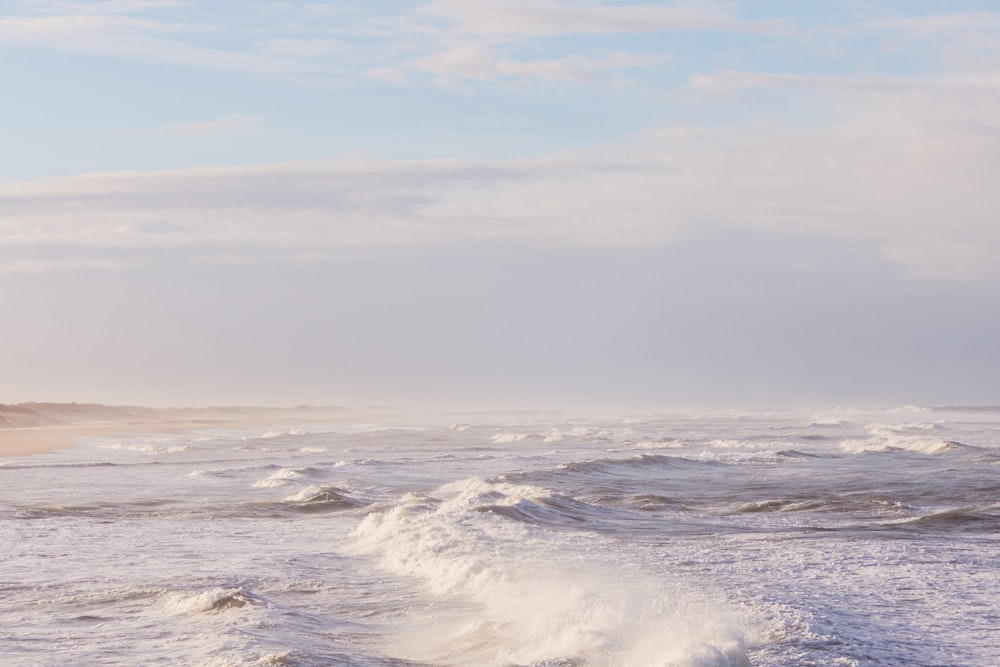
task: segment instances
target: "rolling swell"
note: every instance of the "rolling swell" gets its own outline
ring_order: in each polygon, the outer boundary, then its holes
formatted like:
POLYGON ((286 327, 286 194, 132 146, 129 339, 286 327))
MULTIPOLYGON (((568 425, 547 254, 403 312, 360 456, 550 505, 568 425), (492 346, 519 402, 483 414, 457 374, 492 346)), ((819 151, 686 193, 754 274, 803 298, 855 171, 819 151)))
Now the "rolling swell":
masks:
POLYGON ((602 458, 565 462, 554 468, 527 472, 508 473, 497 476, 495 480, 500 482, 543 486, 554 489, 561 494, 574 497, 625 496, 668 493, 668 487, 676 491, 691 479, 704 475, 717 475, 729 465, 723 462, 711 460, 702 460, 659 454, 642 453, 638 455, 625 458, 602 458))
POLYGON ((654 527, 654 523, 641 514, 580 501, 570 497, 554 494, 527 498, 518 498, 512 502, 502 503, 490 503, 474 506, 474 511, 493 513, 518 522, 561 529, 584 529, 607 533, 628 532, 639 529, 654 527))
POLYGON ((643 453, 636 456, 621 459, 605 458, 571 462, 560 465, 557 470, 567 471, 584 475, 620 475, 635 471, 666 470, 689 470, 701 468, 715 468, 726 464, 719 461, 706 461, 677 456, 643 453))
POLYGON ((346 491, 334 486, 326 486, 313 489, 309 489, 304 493, 285 501, 291 510, 303 513, 320 513, 341 511, 359 508, 367 506, 369 502, 348 495, 346 491))
POLYGON ((906 521, 887 525, 892 529, 923 532, 971 532, 988 534, 1000 532, 1000 507, 980 508, 958 508, 937 512, 906 521))
POLYGON ((908 510, 909 506, 887 497, 877 495, 859 494, 848 494, 838 496, 817 498, 811 497, 770 499, 743 503, 734 510, 740 514, 754 514, 780 512, 785 513, 808 512, 841 514, 839 513, 855 513, 865 515, 897 514, 908 510))
POLYGON ((16 505, 11 517, 18 519, 31 520, 65 518, 84 518, 110 522, 119 519, 152 518, 163 518, 177 513, 171 500, 147 500, 117 503, 100 502, 82 505, 64 505, 46 504, 16 505))
POLYGON ((304 515, 327 514, 345 512, 366 507, 371 504, 369 500, 356 497, 346 490, 336 486, 326 485, 324 486, 310 486, 293 495, 278 501, 254 501, 238 504, 229 510, 231 516, 264 517, 292 517, 304 515))
POLYGON ((175 499, 167 500, 153 499, 113 503, 101 502, 82 505, 26 504, 14 506, 11 510, 0 510, 0 516, 24 520, 40 520, 66 518, 95 520, 99 522, 112 522, 118 520, 179 520, 196 517, 213 518, 275 518, 314 514, 322 514, 351 511, 369 506, 370 500, 357 497, 342 488, 329 486, 311 486, 290 497, 275 501, 261 501, 257 500, 224 504, 197 503, 185 504, 175 499))

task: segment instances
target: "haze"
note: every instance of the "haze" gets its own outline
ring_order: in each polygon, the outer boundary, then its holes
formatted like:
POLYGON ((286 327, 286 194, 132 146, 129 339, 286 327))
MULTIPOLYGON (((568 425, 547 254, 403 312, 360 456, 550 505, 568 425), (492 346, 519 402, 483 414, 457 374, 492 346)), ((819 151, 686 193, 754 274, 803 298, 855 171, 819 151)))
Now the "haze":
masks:
POLYGON ((996 259, 1000 236, 1000 17, 994 2, 732 3, 522 2, 516 0, 217 4, 166 0, 40 1, 0 2, 0 350, 0 402, 71 401, 158 405, 380 403, 508 408, 717 406, 827 404, 995 404, 1000 402, 1000 263, 996 259))

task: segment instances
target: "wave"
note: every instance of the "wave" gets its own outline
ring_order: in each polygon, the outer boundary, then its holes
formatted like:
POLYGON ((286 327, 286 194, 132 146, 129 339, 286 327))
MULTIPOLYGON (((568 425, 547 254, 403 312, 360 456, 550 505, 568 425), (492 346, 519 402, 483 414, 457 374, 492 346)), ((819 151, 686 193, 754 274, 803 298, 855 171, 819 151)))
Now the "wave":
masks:
POLYGON ((315 468, 285 468, 283 467, 276 470, 269 476, 254 483, 254 488, 266 488, 290 485, 303 479, 307 479, 321 472, 315 468))
POLYGON ((968 508, 955 508, 937 512, 909 520, 888 525, 892 528, 936 532, 940 531, 951 532, 993 532, 1000 531, 1000 508, 995 507, 982 509, 968 508))
POLYGON ((222 588, 215 588, 197 593, 184 593, 176 592, 168 594, 163 604, 167 613, 192 614, 198 614, 224 611, 262 604, 261 598, 241 588, 226 589, 222 588))
POLYGON ((329 485, 323 486, 309 485, 298 492, 281 500, 256 500, 213 508, 201 508, 206 513, 214 517, 241 518, 283 518, 307 515, 341 513, 368 507, 372 501, 354 496, 351 492, 336 486, 329 485))
POLYGON ((829 458, 816 453, 805 452, 794 449, 782 449, 775 452, 776 456, 794 459, 812 459, 829 458))
POLYGON ((183 519, 196 517, 213 518, 277 518, 307 514, 320 514, 342 512, 368 507, 373 501, 358 497, 350 491, 336 486, 309 485, 292 495, 280 500, 257 500, 220 504, 198 502, 191 504, 170 500, 155 499, 116 503, 100 503, 65 505, 27 504, 14 505, 10 510, 0 511, 0 517, 28 520, 39 520, 70 517, 91 519, 103 522, 111 522, 124 519, 155 520, 166 519, 183 519))
POLYGON ((518 497, 511 502, 506 497, 501 503, 489 503, 473 507, 474 511, 493 513, 515 521, 554 528, 578 529, 582 528, 598 531, 604 534, 633 531, 644 526, 650 527, 648 519, 640 514, 592 504, 557 494, 535 496, 528 498, 518 497))
POLYGON ((107 521, 128 518, 137 518, 160 517, 176 515, 177 511, 173 507, 172 501, 151 499, 150 500, 121 503, 102 503, 63 505, 50 505, 38 504, 34 505, 20 504, 13 507, 13 518, 32 520, 66 517, 83 517, 107 521))
POLYGON ((330 512, 353 509, 368 506, 369 501, 354 497, 347 490, 334 486, 309 486, 298 493, 284 499, 283 503, 294 512, 311 513, 330 512))
POLYGON ((494 434, 491 438, 491 442, 498 444, 505 444, 518 443, 531 440, 538 441, 545 441, 545 436, 534 433, 523 433, 502 432, 494 434))
POLYGON ((640 440, 632 445, 634 449, 643 450, 652 450, 680 448, 684 443, 675 438, 665 437, 654 440, 640 440))
POLYGON ((684 502, 678 499, 656 494, 637 494, 630 497, 628 503, 634 509, 642 511, 660 511, 667 508, 678 508, 685 509, 684 502))
POLYGON ((351 552, 374 558, 383 569, 419 580, 430 595, 452 601, 454 616, 444 614, 395 640, 398 653, 436 664, 653 665, 748 666, 746 628, 731 609, 708 594, 631 569, 589 538, 570 533, 556 539, 538 517, 552 511, 562 522, 568 514, 593 511, 583 503, 557 496, 542 488, 472 478, 441 487, 429 497, 407 496, 398 503, 370 512, 354 531, 351 552), (507 521, 498 513, 504 506, 531 521, 507 521))
MULTIPOLYGON (((282 466, 275 464, 266 464, 261 464, 245 466, 207 469, 196 469, 187 474, 188 477, 200 477, 204 476, 226 478, 242 476, 247 473, 254 472, 274 471, 282 469, 282 466)), ((219 461, 227 464, 230 460, 219 461)))
POLYGON ((912 509, 902 502, 878 496, 848 496, 825 498, 793 499, 785 498, 769 499, 747 502, 736 507, 735 512, 739 514, 753 514, 811 512, 837 514, 835 513, 896 514, 912 509))
POLYGON ((935 435, 943 429, 939 424, 910 423, 894 425, 869 425, 868 430, 868 437, 861 439, 847 439, 840 442, 841 450, 850 454, 858 454, 871 452, 905 451, 932 455, 963 450, 980 449, 957 441, 935 435))
POLYGON ((715 460, 701 460, 685 457, 643 453, 637 456, 625 458, 604 458, 570 462, 559 465, 557 469, 563 471, 569 471, 578 473, 613 474, 628 470, 662 468, 683 468, 712 467, 723 465, 721 461, 715 460))
POLYGON ((28 469, 51 468, 55 469, 64 468, 86 468, 128 466, 137 464, 123 464, 104 461, 64 462, 56 463, 42 462, 36 463, 20 463, 19 460, 0 461, 0 470, 11 470, 28 469))
POLYGON ((157 444, 146 442, 135 442, 131 443, 112 442, 99 445, 100 449, 112 450, 148 454, 175 454, 188 451, 190 445, 182 444, 157 444))

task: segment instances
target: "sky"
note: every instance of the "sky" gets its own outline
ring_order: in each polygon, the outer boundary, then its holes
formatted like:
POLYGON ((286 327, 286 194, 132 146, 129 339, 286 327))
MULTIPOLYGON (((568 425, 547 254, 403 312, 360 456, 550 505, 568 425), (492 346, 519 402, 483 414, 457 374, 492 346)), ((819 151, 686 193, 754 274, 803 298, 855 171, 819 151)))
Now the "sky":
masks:
POLYGON ((521 409, 1000 404, 1000 6, 993 0, 638 2, 615 0, 413 0, 304 2, 143 0, 0 0, 0 402, 69 401, 155 405, 383 405, 521 409))

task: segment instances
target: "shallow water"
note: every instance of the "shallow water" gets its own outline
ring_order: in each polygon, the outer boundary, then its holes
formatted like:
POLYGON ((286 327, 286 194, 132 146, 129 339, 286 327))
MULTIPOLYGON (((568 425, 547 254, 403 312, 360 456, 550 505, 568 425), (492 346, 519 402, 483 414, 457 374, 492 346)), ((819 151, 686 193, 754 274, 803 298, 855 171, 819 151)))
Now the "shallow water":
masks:
POLYGON ((292 423, 268 432, 234 432, 87 441, 75 449, 0 462, 0 650, 4 665, 739 665, 994 665, 1000 658, 1000 409, 905 409, 689 413, 578 419, 558 415, 417 417, 383 423, 305 430, 292 423))

